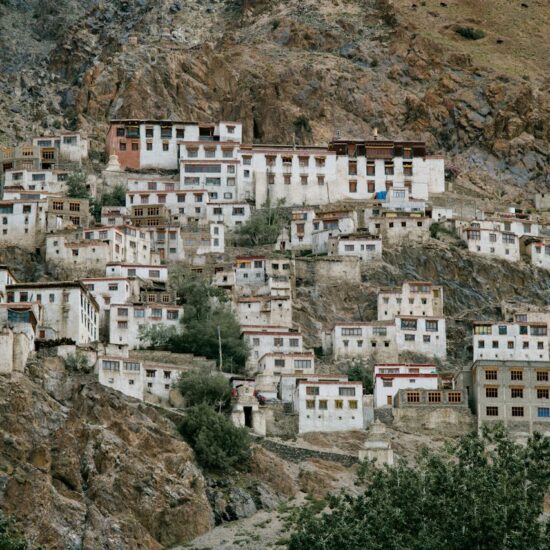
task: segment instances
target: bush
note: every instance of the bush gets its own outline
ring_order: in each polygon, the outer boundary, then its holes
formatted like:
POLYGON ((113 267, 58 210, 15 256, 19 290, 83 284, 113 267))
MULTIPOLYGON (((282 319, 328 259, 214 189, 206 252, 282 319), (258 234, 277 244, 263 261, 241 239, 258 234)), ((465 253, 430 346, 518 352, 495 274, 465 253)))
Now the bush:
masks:
POLYGON ((0 550, 27 550, 29 547, 28 543, 17 535, 14 529, 14 523, 13 519, 5 516, 0 509, 0 550))
POLYGON ((200 466, 207 470, 219 472, 225 472, 237 466, 244 467, 250 462, 250 439, 246 428, 238 428, 225 416, 215 411, 205 403, 193 407, 188 411, 180 426, 180 432, 193 448, 200 466))
POLYGON ((79 351, 75 353, 68 354, 65 360, 65 365, 68 370, 72 372, 90 372, 91 366, 86 355, 79 351))
POLYGON ((458 26, 453 30, 464 38, 470 40, 477 40, 481 39, 485 37, 485 32, 479 29, 477 29, 472 27, 468 27, 458 26))
POLYGON ((178 386, 181 393, 185 399, 188 406, 193 406, 205 404, 220 411, 228 407, 231 397, 231 390, 229 382, 227 378, 221 374, 217 373, 211 373, 207 371, 197 369, 187 372, 181 374, 179 381, 178 386))
POLYGON ((84 199, 90 200, 90 196, 89 191, 86 184, 87 178, 86 174, 82 172, 75 172, 68 177, 66 183, 67 191, 67 195, 69 198, 84 199))
POLYGON ((366 394, 373 394, 373 378, 372 369, 368 367, 361 362, 355 362, 348 367, 347 371, 348 379, 351 381, 361 381, 363 386, 364 392, 366 394))

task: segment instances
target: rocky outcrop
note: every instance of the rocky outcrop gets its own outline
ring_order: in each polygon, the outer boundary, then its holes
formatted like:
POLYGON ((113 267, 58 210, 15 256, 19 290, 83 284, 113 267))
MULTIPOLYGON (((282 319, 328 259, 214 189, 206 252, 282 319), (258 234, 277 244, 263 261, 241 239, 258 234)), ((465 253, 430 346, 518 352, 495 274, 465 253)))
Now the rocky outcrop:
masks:
POLYGON ((15 517, 26 538, 45 548, 131 548, 158 549, 191 539, 209 530, 213 524, 213 515, 206 494, 205 480, 195 464, 192 450, 179 437, 173 424, 142 403, 132 400, 99 385, 92 374, 68 374, 60 358, 46 358, 29 365, 27 374, 0 377, 0 509, 15 517))

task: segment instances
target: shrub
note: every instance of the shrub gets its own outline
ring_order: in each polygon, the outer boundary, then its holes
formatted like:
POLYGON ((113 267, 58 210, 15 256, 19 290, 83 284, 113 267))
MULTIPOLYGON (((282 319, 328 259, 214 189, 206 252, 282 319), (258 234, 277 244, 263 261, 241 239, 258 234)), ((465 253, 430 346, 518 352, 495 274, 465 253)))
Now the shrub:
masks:
POLYGON ((17 535, 14 529, 14 523, 13 519, 4 515, 0 509, 0 550, 27 550, 29 547, 28 543, 17 535))
POLYGON ((485 32, 479 29, 477 29, 472 27, 468 27, 458 26, 453 30, 464 38, 470 40, 477 40, 481 39, 485 37, 485 32))
POLYGON ((256 246, 276 243, 277 239, 283 228, 290 224, 290 212, 282 206, 284 201, 280 201, 273 207, 270 202, 264 203, 261 209, 255 210, 251 215, 248 221, 237 228, 236 233, 239 243, 244 246, 256 246))
POLYGON ((225 416, 215 411, 205 403, 190 408, 180 426, 180 432, 193 448, 199 465, 205 469, 218 472, 224 472, 238 466, 245 467, 250 461, 250 439, 246 428, 238 428, 225 416))
POLYGON ((347 370, 348 379, 351 381, 361 381, 363 386, 364 393, 369 394, 373 393, 373 378, 372 369, 365 365, 361 362, 355 362, 349 366, 347 370))
POLYGON ((65 365, 68 370, 72 372, 89 372, 91 366, 86 355, 79 351, 75 353, 68 354, 65 360, 65 365))
POLYGON ((228 379, 220 373, 212 373, 202 370, 196 369, 191 371, 183 373, 180 377, 178 385, 180 392, 184 397, 188 406, 193 406, 205 404, 211 407, 216 408, 220 411, 228 406, 231 398, 231 389, 228 379))

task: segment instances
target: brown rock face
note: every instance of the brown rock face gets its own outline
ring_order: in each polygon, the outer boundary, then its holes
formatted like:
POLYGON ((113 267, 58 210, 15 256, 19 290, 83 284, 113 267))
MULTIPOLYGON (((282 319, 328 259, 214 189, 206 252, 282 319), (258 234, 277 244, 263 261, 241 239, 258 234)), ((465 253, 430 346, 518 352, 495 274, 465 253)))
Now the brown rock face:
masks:
POLYGON ((213 524, 212 513, 205 494, 204 478, 196 466, 191 449, 178 436, 173 425, 152 409, 100 386, 91 375, 72 375, 68 378, 62 363, 55 359, 48 359, 37 364, 28 376, 0 377, 0 507, 6 513, 14 516, 28 539, 47 548, 134 548, 155 549, 187 541, 209 530, 213 524))

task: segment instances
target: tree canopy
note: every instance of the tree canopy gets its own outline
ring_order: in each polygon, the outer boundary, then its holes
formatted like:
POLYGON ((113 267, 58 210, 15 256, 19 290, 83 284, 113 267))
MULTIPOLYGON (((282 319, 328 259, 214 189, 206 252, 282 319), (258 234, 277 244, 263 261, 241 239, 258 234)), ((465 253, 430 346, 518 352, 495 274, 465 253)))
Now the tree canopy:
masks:
POLYGON ((250 459, 250 438, 246 428, 240 428, 235 426, 228 417, 215 411, 208 405, 204 403, 195 406, 188 410, 185 417, 180 426, 180 432, 193 448, 198 462, 204 469, 223 472, 233 468, 246 466, 250 459))
POLYGON ((366 486, 364 492, 358 496, 341 495, 331 499, 329 511, 318 515, 315 510, 307 508, 300 510, 293 519, 295 531, 288 546, 289 550, 324 550, 342 548, 349 550, 390 548, 394 550, 438 550, 444 548, 451 550, 467 550, 520 549, 541 550, 549 548, 550 525, 541 521, 544 495, 550 488, 550 439, 536 434, 523 446, 512 442, 501 426, 494 430, 484 430, 482 435, 472 434, 465 436, 456 444, 440 452, 425 452, 415 466, 400 460, 396 466, 380 470, 368 463, 360 467, 360 478, 366 486))
POLYGON ((262 205, 262 208, 253 211, 248 221, 237 228, 236 233, 239 243, 244 246, 256 246, 276 243, 277 239, 284 227, 288 226, 290 222, 290 214, 289 210, 283 207, 284 201, 280 200, 274 206, 268 201, 262 205))
POLYGON ((197 274, 183 271, 176 271, 171 282, 184 306, 184 313, 181 330, 164 327, 146 327, 141 333, 141 338, 149 347, 167 350, 178 353, 190 353, 208 358, 220 363, 219 343, 221 339, 222 368, 225 372, 242 373, 248 356, 248 348, 240 335, 241 330, 237 319, 227 303, 227 297, 223 291, 211 285, 197 274))
POLYGON ((214 408, 221 412, 222 409, 226 409, 231 399, 231 388, 228 380, 224 375, 203 370, 196 369, 194 370, 182 373, 179 380, 178 386, 188 405, 193 406, 201 404, 205 404, 214 408))

